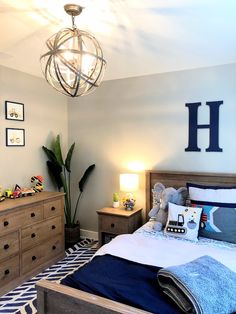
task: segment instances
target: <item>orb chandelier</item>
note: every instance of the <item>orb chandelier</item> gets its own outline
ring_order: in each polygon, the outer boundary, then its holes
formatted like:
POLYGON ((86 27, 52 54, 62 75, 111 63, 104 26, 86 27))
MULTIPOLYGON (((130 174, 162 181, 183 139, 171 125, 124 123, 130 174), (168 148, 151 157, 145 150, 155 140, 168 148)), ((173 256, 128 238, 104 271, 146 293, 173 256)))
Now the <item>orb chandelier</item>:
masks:
POLYGON ((78 29, 75 24, 75 16, 79 15, 82 11, 83 7, 73 4, 68 4, 64 6, 65 12, 72 17, 72 28, 66 28, 62 29, 57 33, 50 37, 46 42, 46 47, 48 51, 41 55, 40 60, 43 73, 48 83, 58 91, 68 96, 75 97, 88 94, 98 87, 102 80, 105 71, 106 63, 104 59, 102 50, 98 42, 94 36, 87 32, 78 29))

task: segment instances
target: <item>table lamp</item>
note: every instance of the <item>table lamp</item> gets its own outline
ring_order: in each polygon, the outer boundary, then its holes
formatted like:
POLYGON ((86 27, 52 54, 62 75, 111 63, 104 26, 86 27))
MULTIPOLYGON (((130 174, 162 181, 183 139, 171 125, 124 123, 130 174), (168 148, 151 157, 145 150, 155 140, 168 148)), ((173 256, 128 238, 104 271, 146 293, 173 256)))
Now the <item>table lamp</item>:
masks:
POLYGON ((120 174, 120 191, 125 192, 127 192, 126 193, 123 198, 123 204, 126 210, 133 210, 135 203, 136 200, 132 192, 134 192, 138 190, 139 182, 139 178, 138 174, 132 174, 134 173, 130 174, 120 174))

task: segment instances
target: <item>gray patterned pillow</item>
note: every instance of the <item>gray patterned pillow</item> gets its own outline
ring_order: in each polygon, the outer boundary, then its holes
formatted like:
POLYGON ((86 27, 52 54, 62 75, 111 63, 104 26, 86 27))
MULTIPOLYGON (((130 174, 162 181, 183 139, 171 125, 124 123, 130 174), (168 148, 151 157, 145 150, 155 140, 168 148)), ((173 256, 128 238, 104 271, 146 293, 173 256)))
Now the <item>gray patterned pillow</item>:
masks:
POLYGON ((203 186, 195 184, 188 183, 187 186, 188 188, 192 206, 196 208, 200 206, 203 210, 199 232, 199 236, 234 243, 236 243, 236 187, 203 186))

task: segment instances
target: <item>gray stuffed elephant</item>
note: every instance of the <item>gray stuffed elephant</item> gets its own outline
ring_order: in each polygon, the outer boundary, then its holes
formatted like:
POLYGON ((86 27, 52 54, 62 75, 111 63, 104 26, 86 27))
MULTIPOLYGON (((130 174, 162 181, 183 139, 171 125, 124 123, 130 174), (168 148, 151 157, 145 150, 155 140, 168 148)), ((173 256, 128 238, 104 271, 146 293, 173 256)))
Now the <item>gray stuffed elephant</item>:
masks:
POLYGON ((171 187, 165 188, 165 186, 161 183, 156 183, 153 188, 152 193, 153 191, 153 201, 154 199, 153 207, 149 213, 149 217, 156 220, 156 222, 153 227, 156 231, 161 231, 163 227, 165 227, 167 221, 168 215, 168 203, 170 202, 179 205, 185 205, 188 193, 186 187, 180 187, 180 188, 176 190, 175 188, 171 187))

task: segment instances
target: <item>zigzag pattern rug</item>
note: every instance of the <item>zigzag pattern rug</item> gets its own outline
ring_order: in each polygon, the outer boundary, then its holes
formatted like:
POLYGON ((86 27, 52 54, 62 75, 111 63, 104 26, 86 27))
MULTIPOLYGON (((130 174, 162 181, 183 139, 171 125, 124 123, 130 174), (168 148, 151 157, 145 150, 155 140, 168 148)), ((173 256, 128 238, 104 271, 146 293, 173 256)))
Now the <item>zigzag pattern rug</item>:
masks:
POLYGON ((36 304, 36 294, 35 283, 41 279, 45 279, 53 281, 57 281, 63 278, 68 274, 73 272, 76 268, 80 267, 84 264, 90 260, 97 250, 97 242, 90 239, 85 239, 66 251, 66 257, 62 260, 53 265, 41 273, 37 275, 28 281, 24 283, 20 286, 9 292, 0 298, 0 314, 33 314, 37 313, 36 304))

